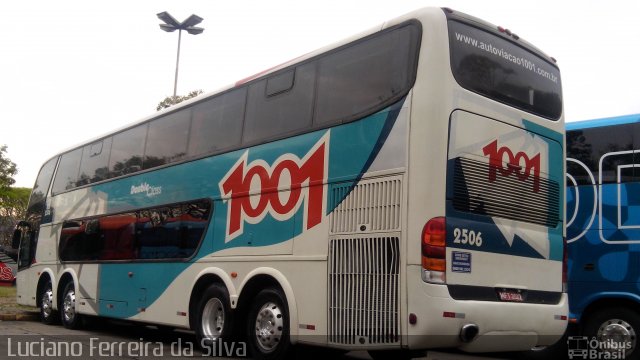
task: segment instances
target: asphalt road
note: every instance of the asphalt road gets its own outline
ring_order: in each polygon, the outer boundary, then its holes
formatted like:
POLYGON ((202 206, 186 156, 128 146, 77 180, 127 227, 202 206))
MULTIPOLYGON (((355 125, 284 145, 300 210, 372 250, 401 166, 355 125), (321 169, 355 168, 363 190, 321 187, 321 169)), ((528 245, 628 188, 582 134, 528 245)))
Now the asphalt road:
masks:
MULTIPOLYGON (((151 326, 146 326, 128 323, 103 320, 93 320, 84 330, 69 330, 59 325, 50 326, 33 321, 0 321, 0 359, 13 359, 17 357, 42 358, 53 358, 112 359, 155 359, 159 358, 188 359, 205 355, 196 347, 190 345, 195 343, 195 337, 192 333, 184 331, 163 331, 151 326)), ((326 353, 319 349, 307 347, 297 350, 295 358, 300 359, 371 359, 367 353, 362 351, 352 352, 342 355, 326 353)), ((438 360, 509 359, 503 355, 476 356, 461 353, 430 351, 427 355, 419 359, 438 360)), ((219 358, 230 358, 224 355, 243 355, 243 348, 239 345, 233 349, 214 348, 209 351, 219 358)))

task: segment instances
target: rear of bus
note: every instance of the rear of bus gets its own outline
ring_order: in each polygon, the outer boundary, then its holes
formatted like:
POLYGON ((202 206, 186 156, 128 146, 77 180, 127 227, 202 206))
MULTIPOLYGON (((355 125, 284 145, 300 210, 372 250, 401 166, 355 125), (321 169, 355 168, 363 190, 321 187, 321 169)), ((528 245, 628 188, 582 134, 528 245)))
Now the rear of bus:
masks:
POLYGON ((408 296, 408 343, 411 348, 446 346, 458 347, 466 351, 496 351, 525 350, 537 345, 550 345, 560 338, 567 324, 567 298, 563 288, 565 264, 563 238, 564 127, 560 75, 555 61, 508 30, 448 9, 426 12, 422 16, 423 36, 417 80, 413 95, 411 119, 410 145, 407 270, 408 296))

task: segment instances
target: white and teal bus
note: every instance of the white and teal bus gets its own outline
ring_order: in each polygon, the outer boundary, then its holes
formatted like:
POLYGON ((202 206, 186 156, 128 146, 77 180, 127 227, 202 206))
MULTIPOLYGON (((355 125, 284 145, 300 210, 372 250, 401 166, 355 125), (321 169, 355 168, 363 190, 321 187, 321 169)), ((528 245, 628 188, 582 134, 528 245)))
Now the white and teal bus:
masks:
POLYGON ((556 342, 567 325, 567 296, 563 290, 564 128, 560 74, 554 60, 510 31, 449 9, 431 8, 412 12, 368 31, 217 91, 191 100, 51 157, 38 173, 26 219, 17 226, 14 243, 19 244, 18 302, 39 307, 44 323, 60 320, 67 328, 79 327, 82 316, 99 316, 194 330, 200 341, 243 338, 256 358, 280 358, 294 343, 311 344, 347 350, 401 350, 454 347, 470 352, 520 350, 556 342))

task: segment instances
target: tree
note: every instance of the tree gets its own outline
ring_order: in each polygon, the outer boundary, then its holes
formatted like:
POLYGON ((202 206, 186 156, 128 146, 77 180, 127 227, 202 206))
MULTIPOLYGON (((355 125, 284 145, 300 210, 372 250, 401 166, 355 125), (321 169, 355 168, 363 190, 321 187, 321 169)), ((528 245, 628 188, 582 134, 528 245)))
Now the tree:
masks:
POLYGON ((5 144, 0 147, 0 245, 9 245, 14 226, 17 221, 24 218, 30 193, 30 189, 26 188, 15 188, 11 187, 15 182, 14 176, 18 173, 16 164, 11 161, 6 155, 7 147, 5 144))
POLYGON ((7 156, 6 158, 7 145, 2 145, 0 148, 0 192, 5 191, 12 185, 15 183, 14 177, 18 172, 16 164, 11 161, 7 156))
POLYGON ((167 97, 159 103, 156 109, 159 111, 163 109, 168 108, 181 102, 190 99, 199 95, 203 93, 203 91, 199 89, 200 90, 195 90, 190 92, 186 95, 182 96, 183 95, 169 96, 167 97))
POLYGON ((30 188, 16 187, 9 187, 0 194, 0 245, 4 246, 8 248, 11 244, 11 239, 14 227, 17 222, 26 218, 27 207, 31 190, 30 188))

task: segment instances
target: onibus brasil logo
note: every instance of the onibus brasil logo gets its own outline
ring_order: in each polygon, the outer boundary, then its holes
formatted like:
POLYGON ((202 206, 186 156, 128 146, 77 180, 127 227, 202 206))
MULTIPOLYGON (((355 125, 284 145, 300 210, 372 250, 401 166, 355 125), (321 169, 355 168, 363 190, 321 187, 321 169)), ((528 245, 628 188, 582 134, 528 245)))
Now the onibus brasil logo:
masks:
POLYGON ((227 198, 223 201, 228 204, 227 222, 225 242, 230 241, 244 232, 244 223, 255 224, 260 223, 268 214, 278 221, 287 221, 297 212, 300 207, 304 205, 304 216, 303 225, 305 230, 310 229, 321 222, 325 208, 325 201, 324 184, 327 178, 328 168, 329 133, 328 131, 307 153, 302 159, 291 153, 283 154, 270 165, 262 159, 257 159, 248 163, 249 150, 245 151, 239 159, 222 179, 219 184, 221 194, 227 198))

